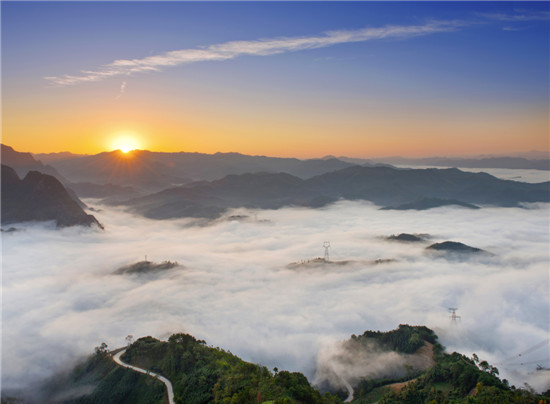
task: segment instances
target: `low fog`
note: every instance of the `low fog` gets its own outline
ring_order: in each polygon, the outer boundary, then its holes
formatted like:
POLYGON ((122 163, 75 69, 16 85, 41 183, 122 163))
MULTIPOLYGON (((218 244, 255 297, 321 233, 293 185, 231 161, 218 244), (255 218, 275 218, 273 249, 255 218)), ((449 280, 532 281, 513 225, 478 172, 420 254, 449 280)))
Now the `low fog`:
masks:
POLYGON ((322 347, 317 356, 317 368, 314 382, 318 385, 327 386, 332 390, 340 390, 347 389, 349 393, 353 394, 351 386, 356 385, 363 379, 378 379, 399 378, 411 375, 418 371, 426 370, 434 365, 432 344, 426 344, 413 354, 406 354, 384 350, 379 343, 373 340, 367 341, 348 340, 343 342, 335 343, 322 347))
POLYGON ((22 388, 67 367, 105 341, 111 349, 125 345, 125 337, 131 333, 135 338, 148 335, 163 339, 176 332, 187 332, 213 346, 219 346, 251 362, 303 373, 314 382, 317 363, 329 365, 332 347, 368 329, 387 331, 401 324, 425 325, 435 330, 444 346, 470 356, 473 352, 499 368, 500 376, 521 387, 525 381, 539 391, 549 388, 547 371, 534 372, 537 363, 549 367, 549 343, 523 355, 517 356, 549 338, 549 204, 528 205, 525 209, 487 207, 477 210, 448 207, 422 211, 382 211, 366 202, 341 202, 324 209, 313 210, 288 208, 272 211, 234 210, 230 215, 249 215, 250 220, 221 220, 206 226, 196 226, 189 220, 153 221, 86 199, 86 203, 100 210, 94 213, 106 230, 78 228, 55 230, 53 224, 20 225, 24 230, 3 234, 3 279, 2 388, 22 388), (432 242, 452 240, 489 251, 495 255, 456 260, 426 254, 426 244, 388 241, 383 237, 403 233, 430 233, 432 242), (181 266, 151 274, 113 274, 117 269, 145 259, 155 262, 177 261, 181 266), (289 263, 324 256, 323 241, 330 241, 330 260, 355 260, 351 265, 287 269, 289 263), (447 310, 456 307, 462 319, 453 326, 447 310), (369 266, 360 262, 393 258, 397 261, 369 266))

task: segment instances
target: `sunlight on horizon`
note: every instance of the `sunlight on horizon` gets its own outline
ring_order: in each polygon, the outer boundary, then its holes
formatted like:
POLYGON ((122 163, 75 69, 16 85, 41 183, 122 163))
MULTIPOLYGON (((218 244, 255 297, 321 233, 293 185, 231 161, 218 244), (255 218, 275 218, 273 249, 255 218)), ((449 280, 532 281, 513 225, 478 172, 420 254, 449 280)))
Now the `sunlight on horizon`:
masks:
POLYGON ((136 134, 132 133, 117 134, 111 142, 111 150, 120 150, 125 154, 133 150, 139 149, 143 147, 143 145, 136 134))

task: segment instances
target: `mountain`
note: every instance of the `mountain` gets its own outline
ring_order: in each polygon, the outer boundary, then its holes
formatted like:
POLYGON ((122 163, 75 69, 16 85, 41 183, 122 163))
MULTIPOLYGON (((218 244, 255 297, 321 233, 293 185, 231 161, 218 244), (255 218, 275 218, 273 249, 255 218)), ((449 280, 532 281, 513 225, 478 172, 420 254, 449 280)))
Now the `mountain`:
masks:
POLYGON ((122 199, 127 199, 139 195, 139 192, 135 188, 128 186, 116 185, 108 183, 102 185, 86 182, 80 182, 76 183, 70 183, 70 189, 74 191, 79 197, 86 198, 100 198, 114 201, 122 199))
POLYGON ((195 180, 213 180, 222 178, 228 175, 262 172, 276 173, 283 172, 303 179, 320 174, 351 166, 352 164, 346 163, 336 159, 318 159, 302 160, 294 158, 284 158, 260 156, 251 156, 238 153, 221 153, 209 154, 181 152, 177 153, 153 153, 152 157, 172 166, 195 180))
MULTIPOLYGON (((411 165, 449 167, 476 168, 494 168, 519 169, 550 170, 550 160, 547 153, 545 158, 540 158, 530 159, 523 157, 508 157, 504 156, 500 157, 464 158, 436 157, 420 158, 388 157, 389 158, 372 159, 372 161, 389 163, 395 165, 411 165)), ((535 156, 541 156, 539 153, 535 156)))
POLYGON ((126 274, 139 274, 156 273, 174 268, 180 266, 177 262, 165 261, 159 264, 145 260, 147 261, 142 261, 119 268, 112 273, 119 275, 126 274))
POLYGON ((57 160, 50 163, 72 183, 90 183, 98 185, 110 184, 117 186, 126 186, 144 189, 150 191, 158 190, 168 187, 189 182, 189 179, 178 175, 172 166, 154 158, 152 152, 137 150, 125 154, 119 150, 111 152, 105 152, 94 155, 88 155, 57 160))
POLYGON ((437 251, 450 253, 469 254, 474 254, 481 253, 488 254, 487 252, 481 249, 469 246, 459 242, 445 241, 446 242, 436 243, 429 246, 426 249, 437 251))
POLYGON ((489 174, 463 172, 457 169, 397 169, 389 167, 369 167, 353 166, 317 176, 304 180, 286 173, 261 173, 237 175, 231 175, 215 181, 200 181, 122 202, 132 210, 148 217, 161 219, 173 217, 219 217, 227 208, 245 207, 252 208, 275 209, 286 206, 320 207, 340 199, 353 200, 368 200, 380 205, 403 204, 425 198, 450 199, 459 199, 470 204, 475 203, 502 206, 515 206, 523 202, 550 202, 550 183, 531 184, 497 179, 489 174))
MULTIPOLYGON (((308 403, 331 404, 343 403, 339 398, 328 394, 322 394, 311 385, 302 373, 276 370, 273 372, 262 366, 246 362, 234 355, 219 348, 208 347, 205 342, 198 340, 187 334, 174 334, 165 342, 149 337, 140 338, 126 349, 120 360, 124 362, 162 375, 172 382, 175 403, 267 403, 308 403)), ((158 381, 151 377, 117 366, 104 346, 96 349, 96 353, 78 366, 68 375, 62 375, 48 382, 42 392, 43 402, 54 402, 58 404, 90 404, 94 403, 111 404, 161 404, 166 402, 166 388, 158 381)))
MULTIPOLYGON (((77 155, 66 152, 45 154, 39 154, 33 155, 29 153, 15 151, 12 147, 6 145, 2 145, 2 160, 3 164, 12 167, 20 177, 24 177, 29 171, 36 171, 53 176, 59 180, 65 187, 67 191, 76 202, 83 208, 87 206, 78 198, 84 198, 88 197, 97 198, 106 198, 110 200, 114 200, 133 197, 139 195, 138 191, 130 186, 116 185, 108 183, 72 182, 55 168, 50 165, 44 165, 42 161, 36 160, 34 156, 38 156, 47 159, 44 161, 53 161, 64 160, 74 158, 84 157, 87 155, 77 155)), ((162 182, 163 187, 167 187, 173 185, 171 182, 162 182)))
POLYGON ((168 189, 161 192, 124 202, 131 209, 148 217, 159 219, 182 217, 195 217, 218 218, 227 208, 244 206, 254 208, 274 209, 288 205, 295 204, 304 190, 304 180, 285 173, 274 174, 268 173, 258 173, 255 174, 230 175, 222 179, 210 182, 204 181, 194 183, 190 185, 168 189))
POLYGON ((29 171, 38 171, 45 174, 51 175, 63 182, 67 180, 53 167, 49 165, 45 165, 40 161, 34 158, 31 153, 21 152, 15 151, 12 147, 2 144, 1 145, 1 160, 3 164, 14 169, 20 177, 24 177, 29 171))
POLYGON ((449 169, 398 169, 390 167, 363 167, 356 166, 311 178, 308 182, 309 187, 325 194, 351 200, 358 199, 368 200, 380 205, 402 204, 425 198, 456 199, 469 203, 490 204, 500 206, 515 206, 521 202, 550 201, 550 182, 531 184, 502 180, 485 173, 474 173, 464 172, 455 168, 449 169))
POLYGON ((394 241, 409 242, 424 242, 428 237, 429 239, 429 235, 421 234, 414 234, 402 233, 398 235, 392 235, 386 238, 388 240, 394 241))
POLYGON ((316 377, 317 387, 313 387, 302 373, 274 369, 270 371, 265 367, 247 362, 220 348, 214 348, 188 334, 181 333, 170 336, 167 341, 160 341, 149 336, 140 338, 127 347, 109 352, 106 343, 96 348, 95 352, 69 372, 63 373, 47 381, 39 392, 40 403, 75 404, 103 403, 108 404, 159 404, 167 402, 166 387, 155 378, 124 368, 116 364, 112 357, 121 350, 125 350, 121 357, 123 362, 163 376, 172 383, 175 403, 304 404, 331 404, 342 403, 342 399, 356 404, 423 403, 518 403, 535 404, 548 401, 550 391, 543 394, 510 386, 506 380, 499 380, 498 369, 473 354, 471 358, 456 352, 446 353, 433 330, 423 326, 400 325, 397 329, 385 332, 370 331, 333 345, 329 355, 323 355, 317 366, 316 377))
POLYGON ((64 160, 73 158, 84 157, 87 155, 85 154, 77 154, 69 152, 58 152, 54 153, 36 153, 32 154, 35 158, 45 163, 48 163, 53 161, 64 160))
MULTIPOLYGON (((549 399, 550 390, 542 395, 509 385, 507 380, 499 380, 497 368, 482 360, 474 353, 471 358, 456 352, 448 354, 439 343, 437 335, 427 327, 421 326, 400 325, 398 329, 386 332, 366 331, 360 336, 353 335, 336 350, 324 370, 329 370, 321 376, 327 375, 333 369, 340 369, 340 389, 343 388, 341 380, 346 380, 352 392, 352 403, 363 404, 378 403, 382 404, 397 403, 470 403, 474 404, 489 403, 529 403, 536 404, 549 399)), ((327 380, 335 382, 339 380, 334 376, 327 380)))
POLYGON ((467 208, 472 209, 479 209, 479 207, 475 205, 452 199, 427 198, 423 198, 416 201, 391 207, 385 207, 380 210, 425 210, 445 206, 458 206, 467 208))
POLYGON ((125 154, 119 151, 107 152, 89 156, 71 156, 49 160, 52 165, 73 182, 89 182, 97 184, 111 183, 117 185, 124 185, 159 190, 175 184, 182 184, 195 180, 215 180, 231 174, 242 174, 252 172, 285 172, 303 178, 307 178, 353 165, 336 159, 321 159, 301 160, 293 158, 279 158, 260 156, 250 156, 237 153, 223 153, 209 154, 180 152, 176 153, 166 153, 137 150, 125 154))
POLYGON ((86 214, 76 201, 71 197, 59 180, 52 176, 35 171, 28 172, 22 181, 14 170, 9 166, 1 165, 1 219, 2 225, 12 223, 32 221, 47 221, 54 220, 58 227, 62 227, 78 225, 90 226, 94 224, 103 228, 94 216, 86 214))

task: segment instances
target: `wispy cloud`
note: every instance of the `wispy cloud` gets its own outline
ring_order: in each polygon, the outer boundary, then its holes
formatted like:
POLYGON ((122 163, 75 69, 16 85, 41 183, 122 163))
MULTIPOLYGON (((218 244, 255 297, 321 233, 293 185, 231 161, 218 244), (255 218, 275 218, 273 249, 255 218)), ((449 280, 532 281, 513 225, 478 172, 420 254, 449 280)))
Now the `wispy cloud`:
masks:
POLYGON ((518 31, 522 30, 522 28, 509 26, 506 26, 502 28, 502 30, 507 31, 518 31))
POLYGON ((478 16, 493 20, 508 22, 516 22, 539 21, 546 21, 550 20, 550 12, 546 11, 515 10, 515 14, 495 13, 477 13, 478 16))
POLYGON ((125 91, 125 90, 127 83, 126 81, 123 81, 121 85, 119 94, 117 95, 116 99, 119 99, 125 91))
POLYGON ((208 61, 223 61, 246 55, 265 56, 309 49, 321 48, 340 44, 390 38, 407 38, 455 30, 464 23, 456 21, 432 21, 422 25, 401 26, 395 25, 390 25, 374 28, 366 28, 358 30, 342 30, 326 32, 318 35, 306 37, 287 37, 246 41, 233 41, 200 48, 181 49, 139 59, 121 59, 102 66, 95 70, 83 70, 77 75, 64 74, 66 75, 44 77, 53 84, 63 86, 73 85, 86 82, 94 82, 117 76, 127 75, 146 72, 157 72, 166 67, 208 61))

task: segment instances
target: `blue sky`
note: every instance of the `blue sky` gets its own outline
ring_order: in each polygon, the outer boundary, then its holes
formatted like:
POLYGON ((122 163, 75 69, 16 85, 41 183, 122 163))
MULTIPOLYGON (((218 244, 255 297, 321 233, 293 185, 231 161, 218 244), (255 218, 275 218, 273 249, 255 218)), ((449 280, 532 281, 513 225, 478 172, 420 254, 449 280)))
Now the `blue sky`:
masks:
POLYGON ((5 142, 33 151, 46 146, 33 137, 38 129, 46 131, 50 147, 79 151, 101 149, 112 131, 128 129, 142 136, 144 146, 174 150, 205 151, 238 151, 263 154, 305 155, 303 148, 316 146, 311 154, 336 153, 374 154, 472 154, 476 151, 458 146, 481 136, 480 152, 510 152, 522 149, 548 149, 547 132, 549 73, 549 2, 205 2, 2 2, 2 86, 5 142), (78 122, 63 123, 62 111, 85 124, 80 141, 70 140, 78 122), (282 48, 248 51, 242 49, 276 40, 283 41, 282 48), (426 150, 397 147, 413 137, 430 145, 426 150), (188 52, 206 50, 207 56, 189 63, 188 52), (142 66, 132 74, 127 67, 113 66, 115 60, 142 66), (313 37, 313 44, 293 49, 291 42, 313 37), (150 58, 168 58, 171 65, 158 64, 150 58), (221 46, 223 55, 207 61, 221 46), (320 43, 328 37, 337 38, 335 44, 320 43), (173 58, 173 51, 184 51, 184 57, 173 58), (514 129, 499 138, 502 127, 514 129), (369 31, 378 29, 386 32, 379 37, 369 31), (432 133, 428 139, 420 135, 426 131, 432 133), (396 142, 395 153, 388 138, 396 142), (23 121, 31 117, 36 125, 23 121), (334 137, 342 138, 340 148, 334 137), (144 63, 153 70, 142 70, 144 63), (95 118, 95 128, 88 127, 95 118))

